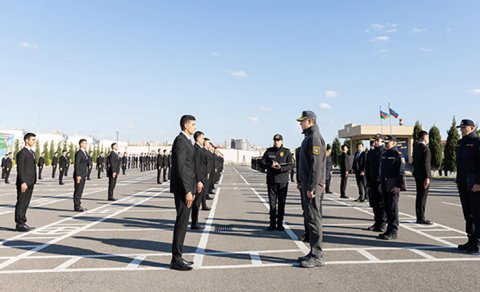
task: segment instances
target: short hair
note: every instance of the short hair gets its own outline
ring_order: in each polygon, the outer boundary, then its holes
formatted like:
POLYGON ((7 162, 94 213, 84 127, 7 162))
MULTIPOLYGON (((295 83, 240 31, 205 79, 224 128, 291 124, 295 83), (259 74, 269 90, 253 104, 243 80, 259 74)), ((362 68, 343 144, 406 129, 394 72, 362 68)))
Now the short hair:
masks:
POLYGON ((327 144, 326 149, 327 150, 331 150, 332 148, 333 147, 329 144, 327 144))
POLYGON ((344 145, 343 144, 341 148, 342 150, 346 147, 347 148, 349 148, 349 146, 345 144, 344 145))
POLYGON ((428 132, 424 131, 420 131, 418 135, 419 140, 420 139, 424 138, 424 136, 429 135, 428 132))
POLYGON ((61 151, 63 152, 61 153, 66 152, 68 151, 65 149, 61 151))
POLYGON ((357 145, 357 147, 361 145, 362 146, 363 146, 363 142, 357 142, 356 147, 357 145))
POLYGON ((112 143, 111 146, 112 150, 114 146, 118 144, 116 143, 112 143))
POLYGON ((35 137, 37 136, 33 133, 28 133, 24 135, 24 141, 28 140, 33 137, 35 137))
POLYGON ((200 131, 198 131, 194 133, 194 140, 197 141, 200 136, 204 135, 204 133, 200 131))
POLYGON ((185 124, 190 121, 196 121, 195 117, 191 115, 183 115, 180 120, 180 125, 182 132, 185 128, 185 124))
POLYGON ((88 142, 87 141, 86 139, 80 139, 79 141, 79 145, 80 145, 84 142, 88 142))

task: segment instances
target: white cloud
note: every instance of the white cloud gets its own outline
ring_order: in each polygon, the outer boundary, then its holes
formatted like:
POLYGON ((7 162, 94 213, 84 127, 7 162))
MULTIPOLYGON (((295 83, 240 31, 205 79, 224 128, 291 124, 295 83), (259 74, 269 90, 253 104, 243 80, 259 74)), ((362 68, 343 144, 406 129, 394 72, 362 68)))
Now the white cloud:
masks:
POLYGON ((371 40, 370 42, 387 42, 389 41, 389 37, 387 36, 378 36, 372 39, 371 40))
POLYGON ((331 97, 331 98, 339 96, 337 95, 339 94, 335 91, 331 90, 327 90, 326 92, 325 90, 325 96, 327 97, 331 97))
POLYGON ((256 117, 251 116, 247 118, 249 123, 251 124, 255 124, 259 122, 259 119, 256 117))
POLYGON ((234 77, 240 78, 244 78, 248 77, 248 75, 245 71, 239 70, 237 71, 228 71, 229 74, 234 77))
POLYGON ((372 24, 369 29, 366 29, 365 32, 370 33, 371 31, 387 33, 392 33, 397 32, 397 29, 398 25, 393 23, 380 24, 376 23, 374 24, 372 24))
POLYGON ((471 88, 470 93, 476 95, 480 95, 480 88, 476 89, 472 89, 471 88))
POLYGON ((271 112, 272 110, 271 108, 267 107, 260 107, 259 106, 258 111, 263 112, 271 112))
POLYGON ((35 43, 31 43, 26 41, 24 41, 19 44, 19 45, 21 48, 34 49, 40 48, 39 47, 39 45, 35 43))
POLYGON ((427 29, 425 28, 419 28, 415 27, 409 32, 414 33, 421 33, 427 31, 427 29))
POLYGON ((211 56, 216 57, 220 56, 220 53, 215 51, 214 50, 211 54, 211 56))
POLYGON ((326 110, 327 110, 331 108, 330 104, 326 103, 321 103, 320 106, 321 109, 326 110))
POLYGON ((419 51, 424 52, 430 52, 434 51, 434 48, 419 48, 419 51))

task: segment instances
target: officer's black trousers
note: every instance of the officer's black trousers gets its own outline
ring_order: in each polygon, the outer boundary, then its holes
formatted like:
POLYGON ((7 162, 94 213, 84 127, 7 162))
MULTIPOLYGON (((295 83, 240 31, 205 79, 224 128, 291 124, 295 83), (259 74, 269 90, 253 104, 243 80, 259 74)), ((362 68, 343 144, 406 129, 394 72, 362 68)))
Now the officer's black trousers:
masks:
POLYGON ((102 178, 101 177, 102 168, 100 166, 98 169, 98 179, 102 178))
POLYGON ((400 193, 388 192, 384 192, 383 194, 383 198, 385 206, 385 210, 387 218, 388 227, 387 228, 387 233, 394 233, 398 232, 399 224, 399 210, 398 206, 399 198, 400 193))
POLYGON ((90 166, 88 168, 87 175, 87 179, 90 180, 91 173, 93 168, 94 167, 90 166))
POLYGON ((59 171, 59 184, 62 184, 63 183, 64 171, 63 169, 59 171))
POLYGON ((424 182, 425 178, 417 177, 419 178, 415 178, 416 186, 416 216, 417 220, 425 220, 425 209, 429 190, 428 186, 425 190, 424 186, 424 182))
POLYGON ((166 182, 167 180, 167 172, 168 170, 165 166, 163 169, 163 181, 166 182))
POLYGON ((24 225, 27 221, 26 214, 28 207, 30 203, 34 188, 33 186, 27 188, 26 192, 22 193, 21 191, 21 187, 17 185, 17 200, 15 208, 15 221, 17 225, 24 225))
POLYGON ((161 168, 157 168, 157 184, 161 184, 161 173, 162 169, 161 168))
POLYGON ((56 171, 57 167, 57 165, 53 165, 52 168, 52 178, 55 178, 56 171))
POLYGON ((356 180, 357 186, 359 190, 360 199, 366 199, 367 194, 366 189, 366 179, 364 175, 356 174, 356 180))
POLYGON ((174 228, 173 236, 172 249, 172 259, 175 261, 179 261, 182 259, 183 251, 183 247, 187 229, 190 215, 191 208, 187 208, 186 203, 185 197, 185 193, 175 193, 174 196, 175 200, 176 214, 176 220, 174 228))
POLYGON ((81 200, 85 184, 85 179, 87 179, 83 176, 81 176, 81 179, 79 184, 77 184, 76 177, 75 175, 74 178, 74 194, 73 196, 74 208, 79 208, 81 205, 81 200))
POLYGON ((193 226, 194 225, 198 223, 198 217, 201 204, 203 204, 204 201, 206 196, 205 188, 204 188, 201 193, 197 193, 193 203, 192 206, 192 217, 191 215, 192 220, 191 222, 193 226))
POLYGON ((7 168, 6 170, 5 177, 5 182, 9 182, 9 178, 11 170, 11 168, 7 168))
POLYGON ((480 193, 471 191, 471 186, 467 187, 467 184, 459 183, 458 188, 459 193, 463 212, 466 223, 465 229, 468 237, 473 239, 477 241, 477 245, 480 238, 480 193))
POLYGON ((274 227, 277 226, 281 226, 283 223, 285 211, 285 206, 288 189, 288 183, 276 183, 270 184, 269 182, 268 187, 268 193, 270 209, 270 226, 274 227), (278 203, 278 210, 277 207, 277 201, 278 203))
POLYGON ((307 186, 302 185, 301 190, 301 195, 305 203, 305 207, 304 214, 307 225, 310 245, 311 249, 310 253, 313 257, 318 258, 322 257, 322 248, 321 246, 323 238, 322 225, 322 207, 323 193, 317 193, 313 199, 309 199, 307 195, 307 186))
POLYGON ((387 221, 386 214, 384 206, 383 198, 382 194, 378 191, 379 183, 375 181, 369 183, 370 187, 369 188, 369 201, 374 213, 374 224, 376 228, 380 228, 384 226, 385 225, 387 221))
POLYGON ((4 179, 5 177, 5 171, 6 173, 5 168, 2 167, 2 171, 1 178, 4 179))
POLYGON ((110 174, 109 178, 108 189, 108 198, 110 199, 114 197, 114 190, 116 185, 118 174, 117 175, 114 179, 110 174))
POLYGON ((346 176, 343 174, 341 174, 340 191, 341 196, 346 196, 346 188, 348 180, 348 176, 346 176))
POLYGON ((331 193, 330 188, 331 180, 331 176, 329 179, 328 177, 325 181, 325 192, 327 193, 331 193))
POLYGON ((43 166, 38 167, 39 170, 38 175, 38 179, 42 179, 42 176, 43 166))
POLYGON ((295 172, 293 169, 290 173, 290 180, 291 182, 295 182, 295 172))

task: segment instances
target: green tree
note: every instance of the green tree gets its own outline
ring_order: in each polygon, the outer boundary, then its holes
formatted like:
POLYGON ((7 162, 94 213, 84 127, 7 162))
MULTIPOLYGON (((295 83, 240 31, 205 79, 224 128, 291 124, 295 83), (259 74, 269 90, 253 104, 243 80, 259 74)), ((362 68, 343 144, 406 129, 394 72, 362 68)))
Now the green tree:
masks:
POLYGON ((62 153, 62 149, 63 151, 62 146, 63 142, 59 141, 61 142, 58 142, 56 150, 57 154, 57 156, 60 156, 62 153))
POLYGON ((19 139, 15 139, 14 146, 14 151, 13 156, 15 160, 16 158, 17 153, 20 151, 20 141, 19 139))
POLYGON ((413 132, 413 138, 414 144, 416 144, 418 140, 419 136, 419 134, 422 130, 423 132, 423 128, 419 121, 416 121, 413 132))
POLYGON ((433 171, 437 171, 440 169, 442 162, 443 157, 442 156, 443 149, 442 148, 441 141, 441 137, 439 129, 435 126, 432 126, 432 127, 429 132, 429 136, 430 140, 429 146, 431 153, 431 167, 433 171))
POLYGON ((50 159, 50 164, 53 159, 55 150, 55 144, 53 140, 50 142, 50 146, 48 156, 49 161, 50 159))
POLYGON ((36 141, 35 150, 35 156, 36 160, 35 163, 37 163, 40 156, 40 145, 38 140, 36 141))
POLYGON ((339 158, 341 153, 340 142, 338 138, 335 138, 332 144, 332 154, 331 152, 332 163, 334 166, 338 166, 339 162, 339 158))
POLYGON ((48 142, 45 142, 43 145, 43 149, 42 153, 43 153, 46 165, 49 165, 48 150, 48 142))
POLYGON ((448 136, 447 137, 444 153, 444 168, 446 171, 455 172, 456 170, 456 145, 460 137, 459 133, 456 127, 456 121, 454 116, 450 129, 447 132, 448 136))
POLYGON ((75 145, 72 143, 70 143, 69 145, 69 149, 70 153, 69 151, 70 160, 72 164, 74 163, 74 159, 76 150, 75 145))

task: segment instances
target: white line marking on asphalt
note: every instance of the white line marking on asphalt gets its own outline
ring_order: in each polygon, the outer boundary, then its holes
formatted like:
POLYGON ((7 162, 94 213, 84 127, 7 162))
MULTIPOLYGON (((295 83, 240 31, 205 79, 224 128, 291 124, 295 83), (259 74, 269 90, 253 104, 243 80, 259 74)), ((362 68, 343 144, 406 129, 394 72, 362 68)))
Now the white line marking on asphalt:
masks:
POLYGON ((250 253, 250 254, 252 265, 256 266, 257 265, 262 265, 261 257, 260 257, 259 253, 250 253))
POLYGON ((458 207, 463 207, 459 204, 452 203, 446 202, 441 202, 444 204, 450 205, 458 207))
POLYGON ((75 256, 77 257, 73 257, 55 268, 54 267, 54 271, 63 271, 74 264, 75 263, 81 259, 83 258, 79 256, 75 256))
POLYGON ((146 256, 136 256, 128 265, 126 268, 129 269, 134 269, 138 268, 139 265, 145 260, 146 256))
POLYGON ((373 262, 379 262, 380 260, 376 257, 364 249, 359 249, 356 251, 365 257, 369 260, 373 262))
POLYGON ((242 176, 238 170, 234 167, 234 169, 237 173, 242 179, 245 183, 245 184, 250 185, 250 183, 242 176))

